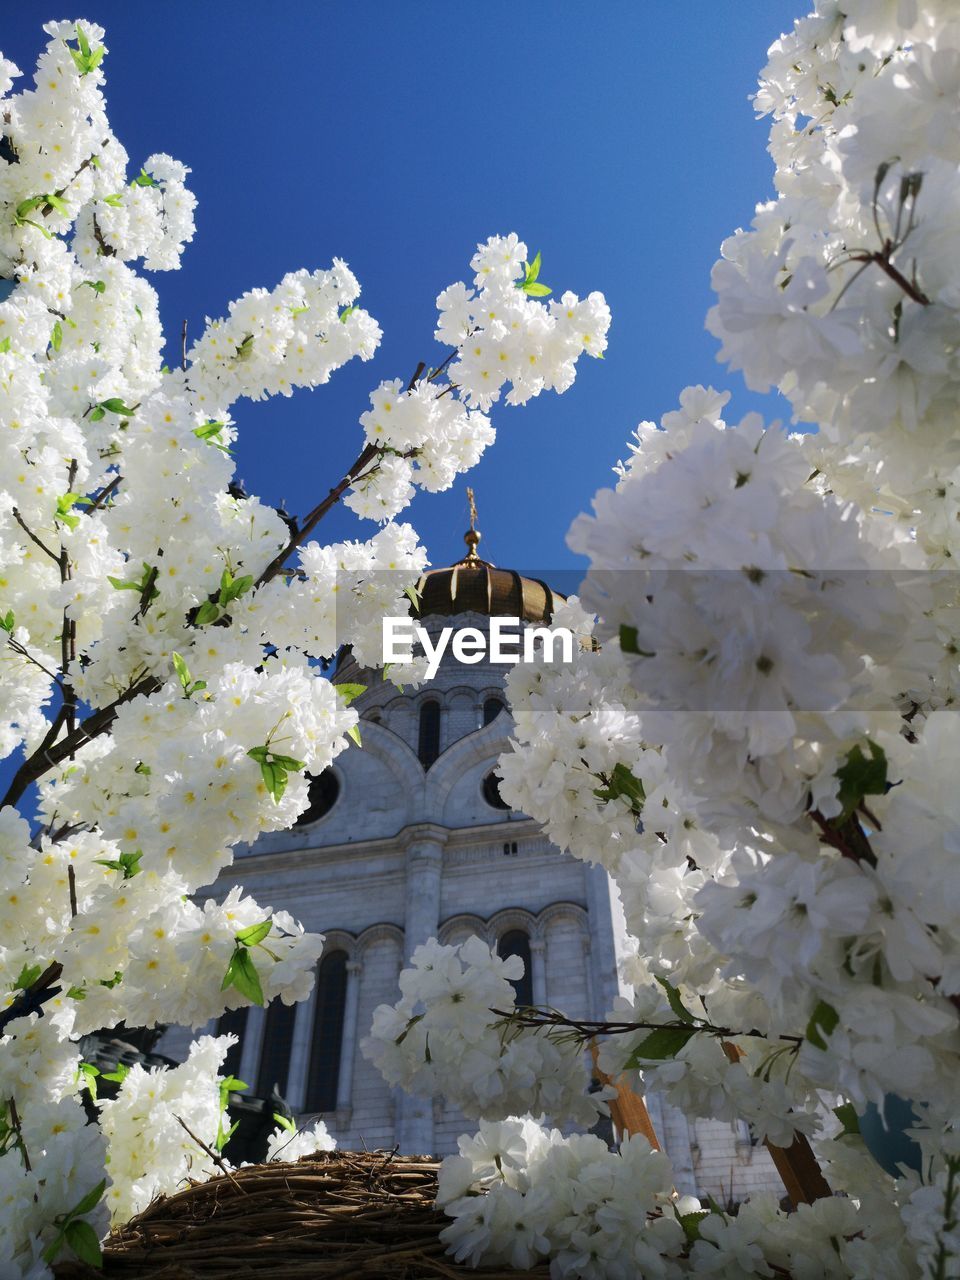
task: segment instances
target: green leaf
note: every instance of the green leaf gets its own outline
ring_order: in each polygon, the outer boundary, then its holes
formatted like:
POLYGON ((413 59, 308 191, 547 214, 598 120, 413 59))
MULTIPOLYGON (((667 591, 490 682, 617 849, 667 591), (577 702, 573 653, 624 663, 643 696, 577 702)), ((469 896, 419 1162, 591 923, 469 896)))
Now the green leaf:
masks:
POLYGON ((91 50, 87 37, 82 27, 78 24, 76 27, 76 36, 80 52, 85 58, 89 58, 91 50))
POLYGON ((46 227, 32 219, 28 218, 18 218, 17 221, 20 225, 27 225, 39 231, 47 239, 53 239, 53 235, 46 227))
POLYGON ((594 793, 601 801, 608 801, 622 797, 628 800, 633 811, 638 813, 642 808, 646 800, 645 792, 642 782, 634 776, 630 770, 621 763, 617 763, 606 786, 595 789, 594 793))
POLYGON ((345 308, 339 315, 339 319, 341 323, 345 323, 348 318, 355 312, 357 311, 357 307, 354 304, 345 308))
POLYGON ((135 411, 125 405, 124 401, 119 398, 113 397, 100 402, 100 407, 106 411, 116 414, 129 417, 133 415, 135 411))
POLYGON ((626 1068, 634 1068, 649 1060, 656 1061, 674 1058, 697 1032, 697 1028, 692 1026, 677 1027, 665 1026, 653 1031, 633 1050, 626 1064, 626 1068))
POLYGON ((710 1215, 710 1210, 700 1210, 681 1215, 677 1212, 676 1217, 684 1231, 687 1241, 692 1243, 700 1238, 699 1224, 702 1220, 710 1215))
POLYGON ((69 1213, 70 1218, 82 1216, 92 1211, 99 1203, 106 1189, 106 1178, 84 1196, 69 1213))
POLYGON ((98 981, 98 984, 108 989, 113 989, 122 982, 123 978, 122 970, 116 970, 112 979, 102 979, 98 981))
POLYGON ((839 1014, 831 1005, 820 999, 814 1009, 806 1028, 806 1039, 817 1048, 826 1051, 828 1047, 826 1041, 839 1023, 839 1014))
POLYGON ((222 573, 219 594, 219 603, 224 607, 250 590, 254 581, 252 575, 245 575, 235 579, 226 568, 222 573))
POLYGON ((222 1152, 224 1148, 240 1124, 240 1120, 236 1120, 227 1131, 222 1130, 222 1122, 218 1128, 218 1132, 214 1144, 218 1153, 222 1152))
POLYGON ((102 197, 102 202, 114 208, 118 208, 122 207, 123 201, 121 193, 114 193, 102 197))
POLYGON ((522 286, 522 291, 528 295, 535 297, 544 297, 552 294, 552 289, 538 282, 525 282, 522 286))
POLYGON ((678 991, 671 983, 662 977, 656 976, 655 980, 664 990, 671 1008, 675 1015, 683 1022, 692 1025, 695 1021, 694 1015, 684 1006, 678 991))
POLYGON ((11 341, 9 336, 4 338, 0 342, 0 353, 8 353, 11 349, 11 341))
POLYGON ((136 851, 122 852, 117 860, 93 859, 95 863, 123 873, 123 879, 127 880, 138 874, 141 869, 138 864, 142 856, 142 850, 138 849, 136 851))
POLYGON ((290 313, 291 317, 296 317, 309 311, 309 306, 300 306, 298 307, 290 308, 290 313))
POLYGON ((108 575, 108 580, 115 589, 120 590, 134 590, 139 593, 142 589, 141 583, 128 580, 121 580, 113 576, 108 575))
POLYGON ((297 1130, 295 1122, 290 1118, 275 1112, 272 1117, 279 1126, 288 1132, 295 1134, 297 1130))
POLYGON ((257 944, 270 934, 273 919, 269 918, 258 924, 253 925, 239 931, 235 936, 236 942, 241 945, 251 947, 257 944))
POLYGON ((305 766, 305 762, 292 757, 276 753, 271 750, 270 754, 271 762, 286 770, 297 772, 301 771, 305 766))
POLYGON ((0 628, 8 633, 12 633, 15 625, 15 616, 13 610, 8 610, 0 619, 0 628))
POLYGON ((348 705, 359 696, 366 691, 366 686, 362 684, 352 683, 343 683, 335 685, 338 696, 340 696, 346 705, 348 705))
POLYGON ((53 193, 47 193, 44 198, 47 205, 64 215, 69 215, 69 209, 66 203, 57 195, 53 193))
POLYGON ((90 413, 90 418, 91 422, 97 422, 101 420, 105 417, 105 411, 98 406, 95 406, 90 413))
POLYGON ((218 605, 206 600, 198 609, 195 619, 196 624, 200 626, 206 625, 216 620, 220 615, 221 610, 218 605))
POLYGON ((97 294, 103 294, 106 288, 106 284, 103 280, 92 281, 86 280, 82 282, 82 284, 92 289, 97 294))
POLYGON ((249 1088, 249 1084, 234 1076, 231 1075, 222 1079, 220 1083, 220 1093, 225 1099, 232 1092, 243 1092, 249 1088))
POLYGON ((251 355, 254 339, 254 335, 248 334, 238 346, 236 349, 236 357, 241 360, 247 359, 251 355))
POLYGON ((261 763, 261 774, 268 791, 274 799, 275 803, 279 803, 286 789, 288 778, 287 770, 281 765, 266 760, 261 763))
POLYGON ((655 657, 653 652, 641 650, 638 644, 638 628, 621 623, 619 630, 619 639, 622 652, 647 657, 655 657))
POLYGON ((360 729, 357 723, 347 730, 347 736, 351 738, 356 744, 358 747, 362 746, 360 729))
POLYGON ((62 325, 58 319, 53 326, 50 342, 50 345, 54 351, 59 352, 62 342, 62 325))
POLYGON ((36 196, 22 201, 16 206, 15 215, 18 220, 26 218, 26 215, 37 209, 44 199, 42 196, 36 196))
POLYGON ((69 492, 58 497, 55 517, 71 529, 77 528, 80 522, 79 517, 71 514, 71 508, 76 504, 82 501, 82 495, 69 492))
POLYGON ((33 964, 25 963, 14 983, 14 987, 20 989, 25 990, 32 986, 43 970, 41 964, 33 964))
POLYGON ((419 608, 420 600, 420 594, 415 585, 404 589, 404 595, 407 596, 415 608, 419 608))
POLYGON ((253 1003, 262 1006, 265 1002, 257 969, 248 949, 239 944, 233 954, 220 990, 225 990, 232 986, 253 1003))
POLYGON ((532 283, 538 280, 539 274, 541 267, 541 254, 539 250, 530 264, 526 266, 525 283, 532 283))
POLYGON ((184 691, 190 686, 190 673, 185 661, 178 652, 172 652, 172 659, 174 667, 184 691))
POLYGON ((67 1223, 64 1232, 67 1243, 80 1260, 90 1266, 98 1268, 102 1265, 102 1254, 98 1235, 90 1223, 84 1220, 77 1219, 67 1223))
POLYGON ((68 998, 79 1000, 84 1000, 86 997, 86 992, 84 987, 75 985, 70 987, 66 994, 68 998))
POLYGON ((209 421, 193 429, 196 437, 201 440, 209 440, 218 437, 225 424, 218 421, 209 421))
POLYGON ((136 185, 142 187, 159 187, 160 183, 147 173, 144 168, 141 168, 140 174, 133 179, 130 184, 131 186, 136 185))
POLYGON ((79 1065, 79 1073, 84 1077, 82 1087, 87 1088, 92 1101, 96 1101, 97 1097, 97 1078, 100 1074, 99 1068, 89 1063, 81 1062, 79 1065))
POLYGON ((101 1073, 101 1079, 104 1080, 122 1084, 131 1069, 123 1064, 119 1064, 115 1070, 109 1073, 101 1073))
POLYGON ((859 1136, 860 1132, 859 1119, 852 1103, 847 1102, 833 1109, 833 1112, 843 1126, 842 1133, 838 1136, 855 1135, 859 1136))
POLYGON ((837 771, 836 776, 841 784, 838 793, 838 799, 843 807, 841 815, 833 821, 833 825, 841 824, 850 818, 863 801, 866 795, 884 795, 887 790, 887 760, 884 750, 871 740, 867 739, 867 746, 870 753, 868 760, 858 743, 847 754, 844 765, 837 771))

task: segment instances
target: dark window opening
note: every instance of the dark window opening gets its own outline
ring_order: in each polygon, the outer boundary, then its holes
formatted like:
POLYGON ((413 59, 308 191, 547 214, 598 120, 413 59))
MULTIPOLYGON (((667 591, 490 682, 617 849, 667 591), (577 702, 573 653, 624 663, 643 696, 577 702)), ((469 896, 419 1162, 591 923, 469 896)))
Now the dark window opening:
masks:
POLYGON ((500 783, 495 773, 491 772, 484 777, 482 785, 482 793, 485 800, 491 807, 502 810, 509 810, 510 806, 502 798, 499 787, 500 783))
POLYGON ((331 952, 320 961, 317 974, 315 1011, 305 1109, 309 1112, 327 1112, 335 1110, 337 1101, 347 979, 347 953, 340 950, 331 952))
POLYGON ((491 723, 505 709, 505 705, 501 699, 494 697, 486 699, 483 705, 483 725, 485 726, 491 723))
POLYGON ((238 1037, 237 1043, 229 1049, 221 1072, 223 1076, 238 1076, 239 1072, 249 1008, 245 1006, 241 1008, 226 1011, 219 1019, 217 1025, 217 1035, 233 1034, 238 1037))
POLYGON ((318 775, 309 780, 308 807, 298 818, 294 824, 295 827, 305 826, 318 820, 330 812, 339 797, 340 785, 336 773, 330 768, 326 768, 318 775))
POLYGON ((431 700, 421 704, 419 719, 418 756, 424 768, 428 770, 440 755, 440 706, 438 702, 431 700))
POLYGON ((531 952, 529 936, 521 929, 507 931, 498 941, 497 950, 500 957, 504 959, 511 956, 517 956, 523 961, 524 969, 523 977, 510 981, 516 995, 517 1007, 528 1007, 533 1005, 533 991, 531 965, 531 952))
POLYGON ((515 840, 511 842, 504 842, 503 847, 503 852, 505 856, 516 856, 518 852, 518 844, 515 840))
POLYGON ((289 1066, 296 1009, 296 1005, 286 1005, 277 997, 268 1006, 265 1020, 259 1067, 256 1084, 257 1096, 268 1097, 275 1090, 282 1098, 287 1087, 289 1066))

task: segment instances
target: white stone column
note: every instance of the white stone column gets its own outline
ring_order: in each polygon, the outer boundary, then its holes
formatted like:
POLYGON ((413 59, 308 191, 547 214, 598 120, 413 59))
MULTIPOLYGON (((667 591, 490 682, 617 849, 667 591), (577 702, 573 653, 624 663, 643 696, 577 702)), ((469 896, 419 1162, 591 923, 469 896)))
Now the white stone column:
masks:
MULTIPOLYGON (((421 823, 407 829, 402 836, 406 851, 406 881, 404 935, 404 962, 408 963, 414 950, 439 932, 440 898, 443 848, 448 834, 446 829, 431 823, 421 823)), ((433 1099, 418 1098, 404 1093, 400 1097, 395 1133, 402 1154, 432 1154, 434 1142, 433 1099)))
POLYGON ((293 1032, 286 1090, 287 1101, 292 1111, 297 1114, 303 1110, 305 1103, 305 1093, 311 1046, 313 1023, 315 1011, 316 984, 310 997, 297 1005, 293 1032))
POLYGON ((545 943, 543 939, 530 939, 532 997, 534 1006, 541 1009, 545 1008, 547 1004, 546 979, 544 958, 545 950, 545 943))
POLYGON ((346 1111, 351 1107, 353 1070, 356 1046, 360 985, 361 963, 357 960, 349 960, 346 965, 346 976, 345 1003, 338 1076, 336 1108, 338 1112, 346 1111))
POLYGON ((253 1091, 256 1087, 266 1015, 265 1007, 251 1006, 247 1018, 239 1069, 239 1078, 247 1082, 253 1091))

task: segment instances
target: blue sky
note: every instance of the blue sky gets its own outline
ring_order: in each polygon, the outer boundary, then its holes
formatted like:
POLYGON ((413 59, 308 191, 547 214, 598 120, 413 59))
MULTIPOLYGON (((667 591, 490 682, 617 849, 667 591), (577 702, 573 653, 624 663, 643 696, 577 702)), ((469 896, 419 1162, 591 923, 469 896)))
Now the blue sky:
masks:
MULTIPOLYGON (((363 284, 363 302, 386 333, 375 361, 341 369, 328 386, 284 400, 240 404, 237 470, 252 492, 304 512, 338 479, 360 449, 359 415, 380 378, 409 376, 419 360, 435 362, 441 351, 432 340, 437 292, 466 275, 474 245, 489 234, 515 231, 544 256, 541 279, 559 290, 604 291, 614 313, 606 361, 581 360, 577 383, 562 397, 545 394, 525 408, 493 407, 498 442, 475 470, 444 495, 420 494, 408 513, 437 565, 461 555, 468 482, 477 490, 484 553, 497 563, 546 572, 578 563, 563 543, 568 524, 603 484, 636 422, 670 410, 687 383, 710 382, 733 389, 736 416, 759 403, 715 361, 716 343, 702 328, 711 296, 708 275, 723 237, 750 219, 755 202, 773 194, 765 122, 756 122, 749 99, 768 44, 804 10, 797 0, 618 0, 589 4, 565 0, 328 3, 168 0, 158 6, 119 0, 90 0, 81 13, 107 28, 107 96, 113 127, 135 163, 164 150, 192 167, 191 186, 199 197, 198 232, 178 272, 153 275, 174 363, 184 316, 193 335, 247 287, 273 285, 287 269, 327 266, 334 255, 345 257, 363 284)), ((40 45, 42 16, 67 16, 37 5, 18 5, 5 12, 2 52, 30 71, 40 45)), ((325 539, 368 536, 375 527, 339 510, 319 529, 325 539)))

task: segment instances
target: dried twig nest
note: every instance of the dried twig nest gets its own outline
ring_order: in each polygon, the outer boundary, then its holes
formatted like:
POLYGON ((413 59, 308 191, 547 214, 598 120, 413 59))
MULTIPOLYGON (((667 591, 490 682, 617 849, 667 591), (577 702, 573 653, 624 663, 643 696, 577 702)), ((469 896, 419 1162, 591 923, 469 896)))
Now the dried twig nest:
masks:
POLYGON ((189 1187, 171 1197, 162 1198, 110 1235, 104 1246, 104 1266, 102 1274, 78 1263, 60 1263, 55 1270, 58 1280, 85 1280, 98 1274, 116 1280, 324 1280, 372 1277, 408 1280, 471 1276, 484 1280, 516 1280, 523 1276, 548 1277, 547 1266, 523 1273, 507 1269, 470 1269, 457 1264, 446 1254, 438 1233, 450 1219, 433 1207, 439 1162, 423 1157, 401 1156, 391 1152, 355 1153, 336 1151, 311 1155, 298 1162, 255 1165, 189 1187))

